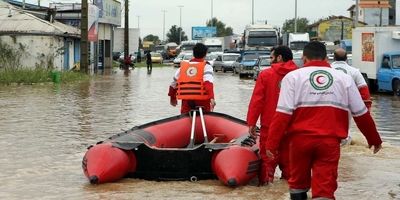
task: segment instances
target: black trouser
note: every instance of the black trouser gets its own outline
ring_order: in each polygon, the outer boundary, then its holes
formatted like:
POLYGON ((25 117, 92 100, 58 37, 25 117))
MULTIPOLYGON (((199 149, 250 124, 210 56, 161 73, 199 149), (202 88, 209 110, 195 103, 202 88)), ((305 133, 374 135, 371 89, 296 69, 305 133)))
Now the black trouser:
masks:
POLYGON ((150 71, 152 70, 152 63, 147 63, 147 70, 150 71))

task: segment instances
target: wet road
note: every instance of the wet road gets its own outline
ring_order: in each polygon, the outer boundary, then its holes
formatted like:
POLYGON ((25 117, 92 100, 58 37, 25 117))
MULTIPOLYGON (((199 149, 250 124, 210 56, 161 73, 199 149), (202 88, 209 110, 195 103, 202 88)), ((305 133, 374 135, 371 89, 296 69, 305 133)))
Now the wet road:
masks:
MULTIPOLYGON (((218 181, 214 180, 194 182, 156 182, 133 179, 126 179, 116 183, 95 186, 89 185, 81 170, 81 160, 88 146, 119 132, 137 125, 178 114, 179 108, 170 107, 167 95, 168 87, 175 69, 171 67, 153 68, 152 75, 147 74, 146 68, 136 69, 126 76, 120 71, 104 76, 99 76, 91 82, 57 86, 51 84, 27 86, 0 86, 0 199, 231 199, 288 199, 286 182, 278 180, 271 186, 257 187, 255 181, 248 186, 231 189, 221 185, 218 181)), ((356 144, 343 148, 339 174, 339 188, 336 194, 338 199, 400 199, 400 99, 389 95, 374 95, 373 113, 385 143, 385 148, 377 155, 372 155, 371 151, 365 148, 364 141, 352 125, 356 144)), ((241 80, 230 73, 217 73, 215 80, 217 105, 215 111, 225 113, 245 120, 248 104, 254 84, 253 80, 241 80)))

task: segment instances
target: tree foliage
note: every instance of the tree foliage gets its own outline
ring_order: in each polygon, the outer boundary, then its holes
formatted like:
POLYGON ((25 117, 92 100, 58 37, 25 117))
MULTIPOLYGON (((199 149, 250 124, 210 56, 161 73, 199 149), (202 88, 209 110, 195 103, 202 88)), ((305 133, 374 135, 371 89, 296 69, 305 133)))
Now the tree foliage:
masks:
POLYGON ((177 27, 177 25, 173 25, 170 29, 168 33, 167 34, 167 41, 170 42, 174 42, 178 44, 179 44, 179 33, 181 32, 182 36, 181 34, 181 41, 189 40, 188 39, 188 38, 185 33, 181 28, 182 27, 177 27))
POLYGON ((211 27, 216 27, 217 31, 217 37, 221 37, 233 35, 233 31, 232 27, 226 27, 226 24, 214 17, 206 22, 206 26, 211 27))
POLYGON ((150 41, 154 43, 156 45, 160 44, 161 41, 160 40, 158 36, 156 35, 150 34, 146 36, 143 38, 143 41, 150 41))
MULTIPOLYGON (((306 32, 308 31, 307 28, 309 24, 309 20, 306 18, 298 18, 297 21, 297 32, 306 32)), ((293 18, 294 19, 289 19, 285 20, 284 25, 283 23, 282 31, 285 33, 290 33, 294 32, 295 19, 293 18)))

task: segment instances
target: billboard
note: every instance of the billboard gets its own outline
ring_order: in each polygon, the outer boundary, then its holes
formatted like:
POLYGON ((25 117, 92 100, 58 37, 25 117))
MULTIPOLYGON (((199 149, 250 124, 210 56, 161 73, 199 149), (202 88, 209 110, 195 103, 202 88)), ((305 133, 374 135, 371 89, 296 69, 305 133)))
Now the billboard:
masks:
POLYGON ((99 14, 99 10, 97 6, 90 4, 89 3, 88 12, 88 40, 91 41, 96 42, 98 39, 98 26, 99 14))
POLYGON ((102 23, 112 24, 118 26, 122 25, 121 24, 121 3, 115 0, 95 0, 95 5, 100 9, 99 14, 99 22, 102 23))
POLYGON ((201 40, 203 38, 212 37, 216 37, 216 33, 217 33, 216 27, 192 27, 192 40, 201 40))

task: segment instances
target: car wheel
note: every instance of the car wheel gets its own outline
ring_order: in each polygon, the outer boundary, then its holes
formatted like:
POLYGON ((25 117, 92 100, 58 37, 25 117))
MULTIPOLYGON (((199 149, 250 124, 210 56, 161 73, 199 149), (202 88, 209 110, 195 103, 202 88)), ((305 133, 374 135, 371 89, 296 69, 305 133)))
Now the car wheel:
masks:
POLYGON ((394 95, 399 96, 400 96, 400 80, 398 79, 394 80, 394 81, 392 86, 394 95))
POLYGON ((239 74, 239 78, 244 78, 244 74, 239 74))

